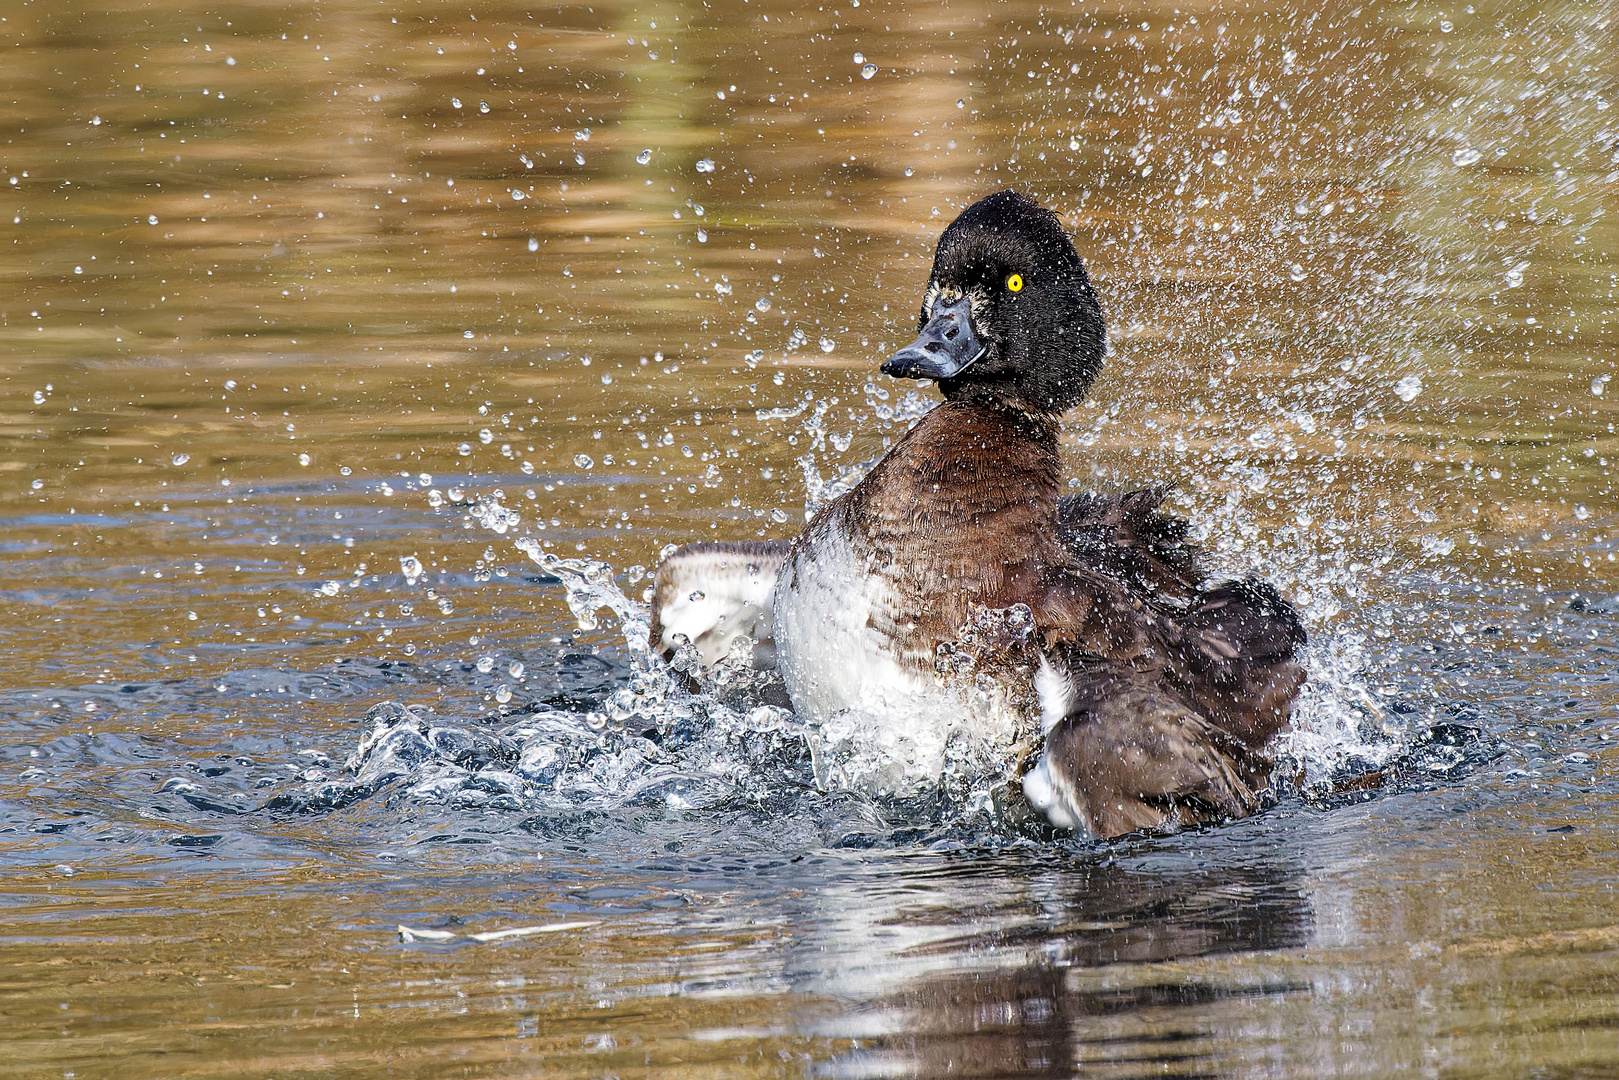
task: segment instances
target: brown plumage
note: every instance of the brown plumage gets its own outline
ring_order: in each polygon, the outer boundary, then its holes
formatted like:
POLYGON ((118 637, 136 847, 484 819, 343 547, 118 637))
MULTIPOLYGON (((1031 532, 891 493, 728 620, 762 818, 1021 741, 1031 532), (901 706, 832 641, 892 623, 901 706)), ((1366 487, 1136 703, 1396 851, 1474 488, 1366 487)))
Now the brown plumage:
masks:
MULTIPOLYGON (((733 549, 755 571, 746 590, 757 603, 761 559, 779 566, 768 606, 783 676, 796 708, 818 719, 859 704, 863 678, 885 677, 905 687, 935 686, 939 647, 969 650, 979 671, 1031 686, 1046 727, 1043 754, 1023 780, 1028 799, 1056 825, 1104 836, 1239 817, 1257 810, 1272 767, 1265 748, 1284 727, 1305 673, 1294 657, 1306 636, 1294 610, 1271 586, 1254 578, 1205 587, 1201 552, 1187 541, 1187 523, 1160 513, 1164 486, 1111 495, 1059 495, 1059 416, 1086 394, 1101 362, 1104 338, 1099 309, 1077 255, 1052 215, 1020 196, 1002 192, 970 207, 942 237, 922 315, 922 337, 883 366, 889 374, 938 380, 946 401, 921 419, 855 487, 821 510, 789 547, 733 549), (1035 631, 1024 637, 965 634, 988 611, 1025 608, 1035 631)), ((659 570, 652 642, 665 651, 709 624, 690 616, 707 592, 689 587, 726 547, 700 544, 674 554, 659 570)))
POLYGON ((896 612, 873 612, 874 627, 893 638, 909 667, 931 671, 936 645, 954 637, 975 607, 1004 607, 1033 600, 1043 588, 1042 574, 1056 548, 1050 524, 1057 488, 1056 425, 1048 419, 988 405, 947 402, 923 418, 859 484, 826 509, 845 518, 847 534, 865 539, 876 575, 888 580, 894 595, 923 601, 896 612), (982 540, 995 537, 1024 537, 1028 542, 986 558, 982 540))

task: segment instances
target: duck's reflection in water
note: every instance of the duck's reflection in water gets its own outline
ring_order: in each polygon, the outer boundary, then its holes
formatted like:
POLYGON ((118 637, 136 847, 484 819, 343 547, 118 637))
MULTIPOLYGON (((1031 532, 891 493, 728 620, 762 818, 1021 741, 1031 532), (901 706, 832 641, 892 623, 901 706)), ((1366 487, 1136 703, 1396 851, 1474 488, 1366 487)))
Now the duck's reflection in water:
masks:
POLYGON ((867 940, 823 941, 851 961, 825 988, 859 1000, 859 1006, 821 1028, 819 1034, 854 1039, 855 1047, 820 1065, 817 1076, 1052 1076, 1217 1075, 1229 1072, 1229 1045, 1213 1057, 1215 1037, 1232 1033, 1218 1017, 1224 1002, 1240 1003, 1303 989, 1253 967, 1206 962, 1210 958, 1300 946, 1309 936, 1313 917, 1296 868, 1289 866, 1164 865, 1143 858, 1127 865, 1102 858, 1093 864, 1051 868, 1008 881, 1004 867, 897 881, 844 898, 855 904, 830 928, 835 939, 864 921, 867 940))

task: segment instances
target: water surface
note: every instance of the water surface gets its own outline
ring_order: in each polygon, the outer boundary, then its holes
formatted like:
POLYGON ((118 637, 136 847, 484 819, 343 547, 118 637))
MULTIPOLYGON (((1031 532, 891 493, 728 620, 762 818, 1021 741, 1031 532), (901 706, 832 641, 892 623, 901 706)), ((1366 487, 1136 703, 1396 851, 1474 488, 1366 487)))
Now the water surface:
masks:
POLYGON ((1615 636, 1619 615, 1612 469, 1619 320, 1619 46, 1608 4, 1337 4, 1300 7, 766 3, 435 7, 431 5, 6 5, 0 25, 0 559, 1 860, 7 868, 6 1050, 20 1075, 810 1075, 1591 1076, 1619 1070, 1615 636), (971 199, 1006 185, 1031 192, 1062 214, 1103 295, 1113 350, 1091 400, 1067 419, 1068 470, 1082 486, 1114 488, 1166 478, 1223 570, 1259 569, 1298 600, 1314 639, 1296 752, 1312 772, 1392 762, 1390 788, 1369 798, 1289 799, 1258 819, 1180 836, 1103 844, 1045 839, 812 787, 793 718, 700 696, 660 705, 661 726, 624 720, 623 695, 645 688, 618 615, 584 598, 640 593, 662 547, 692 539, 790 536, 822 489, 889 446, 930 396, 874 372, 909 335, 937 233, 971 199), (584 923, 545 934, 478 942, 472 933, 584 923), (454 936, 402 942, 399 925, 454 936))

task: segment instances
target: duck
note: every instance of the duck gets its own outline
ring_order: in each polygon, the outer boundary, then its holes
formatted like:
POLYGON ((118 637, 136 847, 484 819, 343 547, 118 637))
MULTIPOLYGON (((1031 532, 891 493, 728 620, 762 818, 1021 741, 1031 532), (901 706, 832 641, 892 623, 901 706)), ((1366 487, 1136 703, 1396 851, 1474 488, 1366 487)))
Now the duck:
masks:
POLYGON ((1121 493, 1063 493, 1059 447, 1062 416, 1086 398, 1104 363, 1107 338, 1102 309, 1083 262, 1057 215, 1022 193, 1004 189, 972 203, 942 232, 922 298, 917 340, 886 359, 882 374, 935 384, 944 400, 922 416, 854 486, 823 507, 789 540, 691 543, 661 559, 652 589, 651 646, 666 657, 687 646, 708 666, 734 656, 777 671, 793 708, 820 735, 815 777, 823 785, 847 781, 855 753, 838 760, 837 746, 856 745, 899 759, 884 781, 894 791, 893 775, 938 770, 946 748, 970 737, 1010 758, 1026 804, 1052 828, 1104 838, 1242 819, 1264 807, 1275 762, 1272 746, 1287 727, 1306 675, 1299 658, 1307 637, 1295 608, 1259 576, 1212 582, 1186 521, 1163 512, 1167 483, 1121 493))

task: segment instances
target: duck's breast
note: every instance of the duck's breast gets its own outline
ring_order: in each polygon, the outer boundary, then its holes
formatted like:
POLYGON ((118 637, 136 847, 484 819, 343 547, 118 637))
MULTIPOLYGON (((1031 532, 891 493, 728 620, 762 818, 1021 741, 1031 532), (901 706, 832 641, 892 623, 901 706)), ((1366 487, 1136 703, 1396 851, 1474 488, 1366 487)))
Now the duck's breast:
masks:
POLYGON ((930 675, 907 670, 893 640, 878 627, 891 623, 890 613, 903 606, 894 594, 894 579, 877 571, 872 547, 859 530, 853 528, 845 506, 840 501, 816 516, 796 541, 777 580, 773 603, 780 670, 796 711, 811 721, 823 720, 834 713, 922 692, 937 683, 930 675))

